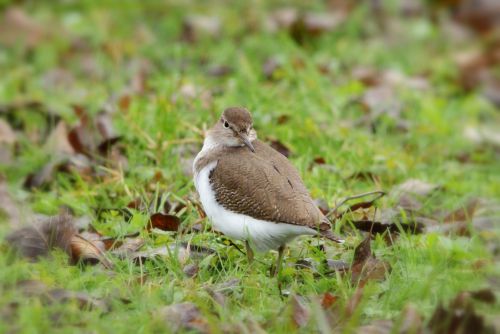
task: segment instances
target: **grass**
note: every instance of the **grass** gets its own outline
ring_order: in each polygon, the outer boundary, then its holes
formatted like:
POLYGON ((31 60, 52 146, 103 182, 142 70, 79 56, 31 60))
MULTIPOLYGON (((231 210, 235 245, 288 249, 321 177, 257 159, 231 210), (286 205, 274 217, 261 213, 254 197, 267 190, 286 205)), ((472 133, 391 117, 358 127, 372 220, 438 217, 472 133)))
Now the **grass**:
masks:
MULTIPOLYGON (((70 3, 26 2, 22 8, 52 33, 30 50, 18 45, 0 48, 0 99, 4 104, 37 99, 71 124, 76 121, 71 105, 81 105, 94 115, 106 104, 117 105, 117 97, 127 93, 142 61, 148 61, 147 94, 132 94, 129 108, 113 115, 117 132, 123 135, 128 165, 124 172, 102 168, 102 179, 88 181, 75 174, 58 174, 48 189, 28 191, 21 188, 26 175, 41 168, 51 156, 42 144, 32 138, 46 126, 27 109, 19 114, 27 130, 18 136, 18 154, 12 162, 0 164, 11 194, 30 210, 49 215, 58 213, 61 206, 71 207, 76 216, 90 216, 96 229, 105 235, 118 236, 137 231, 148 222, 147 212, 135 212, 129 222, 113 212, 97 217, 94 208, 121 208, 137 197, 175 200, 193 197, 194 185, 183 170, 184 160, 195 154, 178 140, 193 142, 198 149, 203 139, 197 129, 209 128, 226 106, 243 105, 252 111, 260 139, 276 139, 290 147, 292 163, 297 167, 313 197, 326 199, 331 207, 342 197, 376 189, 390 190, 411 177, 444 186, 445 190, 424 201, 424 211, 450 210, 477 196, 500 200, 500 164, 494 147, 478 147, 463 136, 463 127, 498 122, 498 111, 478 94, 462 92, 457 83, 458 72, 452 58, 457 48, 441 29, 424 18, 398 20, 400 28, 384 38, 377 28, 368 9, 360 5, 340 28, 298 46, 285 31, 270 35, 261 28, 269 9, 278 5, 263 3, 228 5, 223 2, 190 4, 149 2, 81 2, 70 3), (409 77, 428 73, 429 88, 424 91, 397 84, 395 95, 410 129, 397 132, 393 118, 382 117, 374 134, 366 127, 352 125, 364 112, 351 101, 368 89, 352 75, 351 69, 364 65, 383 70, 396 70, 409 77), (194 13, 217 14, 223 21, 222 35, 215 40, 202 34, 195 44, 180 41, 182 17, 194 13), (267 58, 276 57, 282 65, 274 74, 275 80, 266 80, 261 69, 267 58), (234 71, 224 78, 207 76, 207 67, 219 64, 229 65, 234 71), (348 177, 354 173, 370 171, 378 176, 378 182, 348 177), (56 68, 70 74, 67 83, 50 82, 56 68), (314 157, 323 157, 330 168, 310 167, 314 157), (197 90, 194 99, 180 92, 191 84, 197 90), (462 164, 455 157, 466 152, 472 161, 462 164), (71 44, 77 38, 85 42, 81 50, 71 44), (279 116, 289 115, 288 123, 278 125, 279 116), (319 64, 330 67, 327 75, 318 70, 319 64)), ((212 232, 176 236, 169 233, 144 235, 150 247, 186 241, 216 249, 218 253, 187 262, 199 262, 200 271, 195 278, 187 278, 183 272, 184 263, 175 256, 156 259, 139 267, 127 260, 113 259, 116 267, 111 273, 98 266, 69 266, 67 255, 56 251, 54 256, 32 264, 4 250, 0 255, 0 311, 17 302, 15 320, 0 317, 0 332, 17 331, 25 333, 64 332, 160 332, 169 327, 156 313, 163 306, 190 300, 199 306, 215 332, 230 324, 257 322, 271 333, 297 331, 290 319, 287 296, 281 300, 275 279, 268 277, 269 267, 277 255, 273 252, 258 256, 259 261, 249 266, 245 257, 212 232), (84 292, 111 301, 111 312, 79 309, 76 304, 50 304, 23 295, 15 282, 36 278, 49 286, 84 292), (226 307, 220 307, 205 289, 237 277, 241 285, 229 295, 226 307)), ((372 245, 376 255, 391 265, 392 271, 383 282, 368 282, 360 305, 343 331, 348 332, 375 319, 398 319, 403 308, 410 302, 428 319, 439 302, 446 303, 461 291, 490 287, 490 277, 499 274, 498 259, 489 251, 483 235, 474 231, 470 237, 448 236, 435 233, 402 236, 390 247, 378 235, 372 245)), ((339 305, 347 304, 356 289, 345 276, 314 276, 311 271, 294 268, 293 263, 301 258, 352 260, 354 247, 363 239, 361 233, 346 232, 346 245, 327 244, 326 254, 316 251, 319 241, 303 238, 291 244, 283 274, 284 290, 312 298, 328 291, 337 296, 339 305)), ((200 217, 190 205, 180 218, 187 227, 200 217)), ((479 308, 489 318, 498 317, 499 305, 479 308)), ((316 331, 318 321, 314 315, 301 332, 316 331)), ((389 196, 378 203, 378 207, 389 207, 395 199, 389 196)), ((8 224, 0 224, 0 239, 11 230, 8 224)), ((470 40, 467 47, 477 47, 478 41, 470 40)), ((314 9, 322 9, 320 2, 309 5, 314 9)))

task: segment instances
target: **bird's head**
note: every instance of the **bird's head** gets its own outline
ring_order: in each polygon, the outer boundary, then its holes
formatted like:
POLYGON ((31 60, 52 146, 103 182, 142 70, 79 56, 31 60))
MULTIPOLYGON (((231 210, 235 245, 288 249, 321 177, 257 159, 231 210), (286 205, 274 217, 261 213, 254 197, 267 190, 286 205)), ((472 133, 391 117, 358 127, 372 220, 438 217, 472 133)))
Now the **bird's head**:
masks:
POLYGON ((246 146, 253 152, 255 152, 252 142, 258 137, 253 127, 253 123, 251 114, 247 109, 239 107, 230 107, 225 110, 218 121, 207 134, 207 138, 215 144, 230 147, 246 146))

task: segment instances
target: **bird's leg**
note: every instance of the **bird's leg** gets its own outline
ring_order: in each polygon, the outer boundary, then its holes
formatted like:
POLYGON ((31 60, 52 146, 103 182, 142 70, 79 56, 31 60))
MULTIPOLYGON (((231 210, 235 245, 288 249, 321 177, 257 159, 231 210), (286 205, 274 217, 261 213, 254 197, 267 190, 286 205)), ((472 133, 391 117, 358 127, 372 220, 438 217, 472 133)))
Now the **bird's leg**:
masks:
POLYGON ((250 245, 248 240, 245 240, 246 251, 249 264, 250 263, 252 263, 254 259, 254 253, 250 245))
POLYGON ((285 245, 281 245, 278 249, 278 256, 276 265, 274 269, 271 273, 272 277, 279 276, 281 269, 282 262, 285 248, 286 247, 285 245))

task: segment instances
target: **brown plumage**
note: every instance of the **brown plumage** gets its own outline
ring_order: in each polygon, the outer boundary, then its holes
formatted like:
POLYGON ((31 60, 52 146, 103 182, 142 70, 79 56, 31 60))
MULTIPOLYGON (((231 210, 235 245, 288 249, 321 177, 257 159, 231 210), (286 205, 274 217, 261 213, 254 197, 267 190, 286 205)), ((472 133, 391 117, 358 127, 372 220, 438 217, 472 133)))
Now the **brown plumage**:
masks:
POLYGON ((300 234, 321 235, 329 239, 340 242, 342 241, 332 234, 330 223, 313 202, 297 171, 287 158, 266 144, 256 139, 256 134, 252 127, 252 119, 250 114, 245 108, 229 108, 224 111, 220 119, 207 134, 202 151, 197 156, 194 163, 195 184, 200 194, 200 198, 207 214, 212 220, 215 227, 236 238, 242 238, 247 241, 254 239, 257 243, 261 238, 268 248, 278 246, 281 253, 285 243, 300 234), (272 225, 284 227, 276 229, 272 225), (247 231, 245 235, 239 227, 247 231), (248 217, 255 220, 243 218, 248 217))
POLYGON ((265 143, 255 140, 252 144, 256 152, 251 152, 247 147, 234 147, 224 148, 221 153, 225 158, 219 160, 217 165, 210 174, 210 182, 214 188, 217 202, 229 210, 263 220, 274 222, 308 226, 314 229, 322 229, 330 228, 329 223, 313 202, 298 173, 285 156, 279 153, 265 143))

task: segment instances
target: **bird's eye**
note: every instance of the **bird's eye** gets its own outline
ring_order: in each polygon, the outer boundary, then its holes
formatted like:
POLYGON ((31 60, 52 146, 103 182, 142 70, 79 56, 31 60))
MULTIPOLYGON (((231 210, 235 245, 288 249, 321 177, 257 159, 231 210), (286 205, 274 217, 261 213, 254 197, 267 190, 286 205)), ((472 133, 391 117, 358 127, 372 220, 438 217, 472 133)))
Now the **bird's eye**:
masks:
POLYGON ((224 126, 225 128, 229 128, 229 123, 226 121, 224 121, 224 126))

